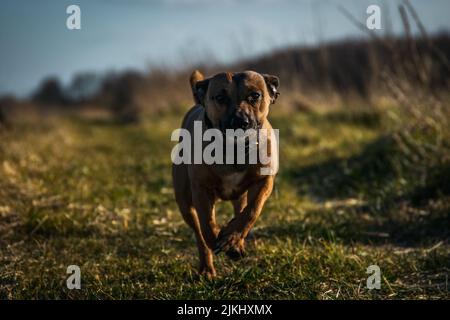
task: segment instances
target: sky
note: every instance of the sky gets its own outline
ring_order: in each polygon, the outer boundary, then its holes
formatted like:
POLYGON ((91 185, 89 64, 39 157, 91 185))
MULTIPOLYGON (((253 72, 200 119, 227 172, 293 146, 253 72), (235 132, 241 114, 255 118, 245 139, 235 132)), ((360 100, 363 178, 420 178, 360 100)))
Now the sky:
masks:
MULTIPOLYGON (((401 0, 222 0, 35 0, 0 0, 0 94, 12 94, 23 96, 30 94, 44 77, 55 76, 67 84, 77 72, 92 72, 103 73, 128 69, 147 70, 153 66, 180 67, 201 62, 232 62, 243 57, 247 58, 287 46, 309 45, 351 37, 364 37, 363 32, 354 26, 337 8, 342 5, 363 23, 367 18, 366 8, 373 3, 382 7, 382 30, 375 31, 383 34, 388 29, 399 35, 402 29, 397 7, 401 0), (66 8, 74 3, 81 8, 81 30, 69 30, 66 26, 66 8)), ((429 32, 450 31, 450 0, 410 0, 429 32)))

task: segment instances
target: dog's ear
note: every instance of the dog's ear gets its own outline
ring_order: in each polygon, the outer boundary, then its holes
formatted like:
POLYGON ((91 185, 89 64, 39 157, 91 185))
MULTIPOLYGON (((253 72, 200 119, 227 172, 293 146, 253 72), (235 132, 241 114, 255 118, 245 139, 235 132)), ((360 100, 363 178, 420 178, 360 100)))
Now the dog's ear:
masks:
POLYGON ((276 76, 267 74, 263 74, 264 79, 266 83, 271 99, 271 102, 273 105, 280 94, 278 91, 279 84, 279 78, 276 76))
POLYGON ((195 98, 197 104, 200 104, 204 106, 206 105, 204 103, 209 84, 210 79, 206 79, 196 83, 194 87, 194 100, 195 98))
POLYGON ((203 75, 200 71, 196 70, 191 74, 190 79, 190 83, 195 103, 198 104, 204 105, 204 100, 209 83, 209 79, 205 80, 203 75))

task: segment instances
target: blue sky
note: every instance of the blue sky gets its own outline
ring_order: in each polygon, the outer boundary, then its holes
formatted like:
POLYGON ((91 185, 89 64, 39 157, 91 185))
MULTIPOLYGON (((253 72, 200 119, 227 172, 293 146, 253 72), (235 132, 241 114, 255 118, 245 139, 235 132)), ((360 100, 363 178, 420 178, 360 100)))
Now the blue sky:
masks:
MULTIPOLYGON (((42 78, 51 75, 57 76, 67 83, 76 72, 87 71, 103 72, 118 71, 128 68, 145 70, 153 66, 181 66, 202 61, 228 62, 244 57, 249 57, 288 45, 313 45, 318 42, 363 35, 337 9, 338 4, 344 6, 360 20, 365 22, 367 5, 378 4, 383 8, 382 25, 386 29, 386 17, 391 15, 394 32, 398 33, 402 30, 396 7, 400 1, 390 0, 252 0, 245 1, 231 0, 220 1, 204 0, 161 0, 157 1, 127 0, 1 0, 0 5, 0 94, 11 93, 22 95, 30 94, 42 78), (72 4, 80 5, 82 29, 74 31, 66 28, 66 7, 72 4)), ((450 0, 411 0, 429 32, 450 31, 450 0)))

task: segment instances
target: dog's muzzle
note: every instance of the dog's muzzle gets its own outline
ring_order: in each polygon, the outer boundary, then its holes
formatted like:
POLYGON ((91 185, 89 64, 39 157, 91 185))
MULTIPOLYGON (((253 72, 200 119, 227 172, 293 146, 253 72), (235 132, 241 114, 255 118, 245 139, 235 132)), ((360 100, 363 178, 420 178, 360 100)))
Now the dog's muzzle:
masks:
POLYGON ((237 130, 238 129, 246 130, 251 129, 258 129, 258 125, 257 121, 256 121, 249 116, 243 113, 237 113, 228 117, 221 123, 221 127, 222 131, 229 129, 237 130))
POLYGON ((246 130, 250 128, 251 126, 249 117, 245 115, 241 116, 236 116, 232 117, 230 121, 230 125, 232 129, 241 129, 246 130))

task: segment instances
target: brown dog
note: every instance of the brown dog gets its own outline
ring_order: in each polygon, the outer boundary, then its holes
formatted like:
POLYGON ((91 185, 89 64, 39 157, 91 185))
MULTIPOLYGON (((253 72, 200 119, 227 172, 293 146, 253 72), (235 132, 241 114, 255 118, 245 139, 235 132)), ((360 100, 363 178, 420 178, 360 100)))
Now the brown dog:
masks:
MULTIPOLYGON (((213 278, 216 274, 213 262, 213 253, 225 252, 230 258, 237 259, 244 255, 244 240, 257 219, 266 200, 271 194, 278 165, 278 146, 273 134, 267 134, 266 143, 255 143, 257 148, 264 148, 270 158, 269 163, 243 164, 185 164, 174 164, 172 173, 176 200, 185 222, 195 231, 200 260, 199 273, 213 278), (234 217, 221 231, 215 220, 215 204, 219 199, 232 201, 234 209, 234 217), (262 168, 270 169, 269 174, 262 174, 262 168)), ((223 133, 228 129, 255 129, 257 133, 265 130, 272 133, 272 127, 267 119, 270 104, 275 102, 278 95, 279 80, 276 76, 261 74, 251 71, 239 73, 220 73, 206 80, 199 71, 193 71, 190 81, 196 105, 186 114, 182 123, 182 128, 194 133, 194 121, 201 121, 203 131, 213 128, 223 133)), ((203 141, 202 149, 206 146, 203 141)))

